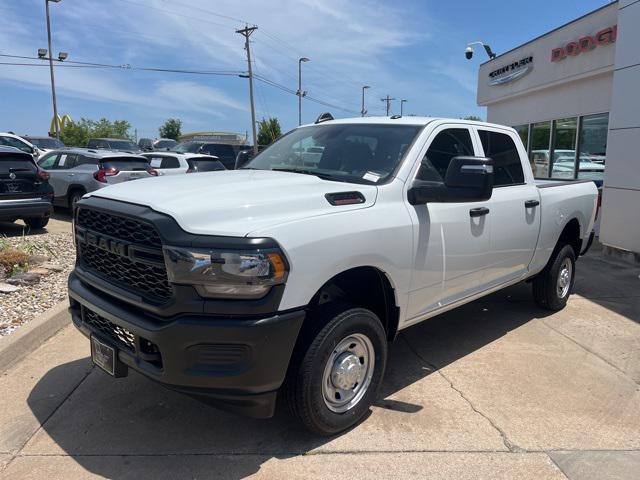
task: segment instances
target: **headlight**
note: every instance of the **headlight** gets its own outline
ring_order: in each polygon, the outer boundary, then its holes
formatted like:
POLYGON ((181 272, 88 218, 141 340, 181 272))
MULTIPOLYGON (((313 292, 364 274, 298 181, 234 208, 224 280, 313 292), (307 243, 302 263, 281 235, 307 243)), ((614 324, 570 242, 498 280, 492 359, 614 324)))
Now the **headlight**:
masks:
POLYGON ((265 296, 273 285, 285 283, 288 272, 288 266, 282 252, 277 249, 235 250, 201 249, 165 246, 163 250, 170 283, 193 285, 201 296, 218 298, 256 299, 265 296))

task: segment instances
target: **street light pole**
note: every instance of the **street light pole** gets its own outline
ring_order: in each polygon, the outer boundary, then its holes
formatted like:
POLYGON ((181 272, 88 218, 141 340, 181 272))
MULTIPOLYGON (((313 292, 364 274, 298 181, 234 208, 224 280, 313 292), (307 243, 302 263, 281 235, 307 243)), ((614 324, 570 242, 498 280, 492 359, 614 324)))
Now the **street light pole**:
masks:
POLYGON ((403 104, 408 101, 406 99, 402 99, 400 102, 400 115, 402 118, 403 114, 403 104))
POLYGON ((298 108, 299 126, 301 125, 302 121, 301 107, 302 103, 302 98, 307 93, 302 91, 301 70, 301 65, 303 62, 307 62, 311 59, 304 57, 298 59, 299 72, 298 79, 298 89, 297 93, 298 97, 298 108))
POLYGON ((364 117, 366 113, 365 106, 365 90, 370 88, 370 86, 366 85, 362 87, 362 99, 361 116, 364 117))
POLYGON ((45 0, 47 29, 48 40, 49 60, 52 95, 53 108, 55 131, 56 138, 59 140, 60 138, 60 127, 58 114, 57 110, 57 106, 55 84, 54 72, 52 54, 52 45, 50 21, 49 4, 50 1, 58 3, 61 0, 49 0, 45 0))

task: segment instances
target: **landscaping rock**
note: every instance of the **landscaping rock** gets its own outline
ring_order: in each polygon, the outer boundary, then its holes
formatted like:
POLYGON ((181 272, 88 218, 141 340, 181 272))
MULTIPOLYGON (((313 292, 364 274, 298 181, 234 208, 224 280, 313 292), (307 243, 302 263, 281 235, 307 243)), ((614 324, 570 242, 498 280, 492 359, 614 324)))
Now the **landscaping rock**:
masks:
POLYGON ((64 270, 64 267, 60 265, 49 262, 45 262, 39 267, 55 272, 60 272, 64 270))
POLYGON ((49 261, 49 257, 48 257, 44 255, 36 254, 32 254, 34 255, 30 255, 28 261, 29 265, 40 265, 45 263, 49 261))
POLYGON ((24 273, 17 274, 7 279, 6 283, 13 285, 32 285, 40 281, 41 276, 37 274, 28 272, 24 273))
POLYGON ((43 267, 35 267, 37 268, 30 269, 28 273, 31 273, 43 276, 49 275, 53 273, 52 271, 43 267))
POLYGON ((0 293, 6 294, 15 292, 16 291, 20 290, 20 287, 6 283, 2 282, 0 282, 0 293))

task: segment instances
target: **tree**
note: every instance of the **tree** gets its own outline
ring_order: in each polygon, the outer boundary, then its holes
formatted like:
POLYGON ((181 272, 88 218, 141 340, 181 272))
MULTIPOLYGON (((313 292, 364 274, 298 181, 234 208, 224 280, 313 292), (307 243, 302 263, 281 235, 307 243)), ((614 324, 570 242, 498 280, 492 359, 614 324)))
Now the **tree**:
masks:
POLYGON ((103 117, 99 121, 83 118, 77 122, 71 121, 66 124, 65 128, 61 134, 61 140, 68 146, 76 146, 85 147, 90 138, 120 138, 133 139, 129 132, 131 125, 127 120, 119 120, 111 121, 103 117))
POLYGON ((280 124, 278 118, 272 117, 268 119, 263 119, 259 122, 258 143, 260 145, 268 145, 270 144, 282 135, 280 124))
POLYGON ((483 121, 483 119, 481 117, 473 115, 468 116, 464 117, 461 119, 472 121, 483 121))
POLYGON ((182 122, 178 119, 170 118, 164 122, 164 123, 159 129, 159 134, 161 138, 167 138, 172 139, 178 141, 181 134, 181 130, 182 122))

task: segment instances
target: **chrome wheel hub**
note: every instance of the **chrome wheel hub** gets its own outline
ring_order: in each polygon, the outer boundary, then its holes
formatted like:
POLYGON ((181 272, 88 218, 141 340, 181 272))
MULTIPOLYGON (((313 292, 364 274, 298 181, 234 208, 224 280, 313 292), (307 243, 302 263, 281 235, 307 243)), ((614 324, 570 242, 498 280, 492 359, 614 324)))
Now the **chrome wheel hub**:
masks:
POLYGON ((375 364, 375 353, 371 341, 364 334, 352 334, 338 343, 329 357, 325 366, 322 380, 323 384, 322 390, 324 402, 329 409, 337 413, 342 413, 347 411, 357 404, 365 394, 371 382, 375 364))
POLYGON ((562 263, 558 276, 557 283, 557 293, 559 298, 565 298, 569 292, 572 276, 572 266, 571 262, 569 258, 565 258, 562 263))

